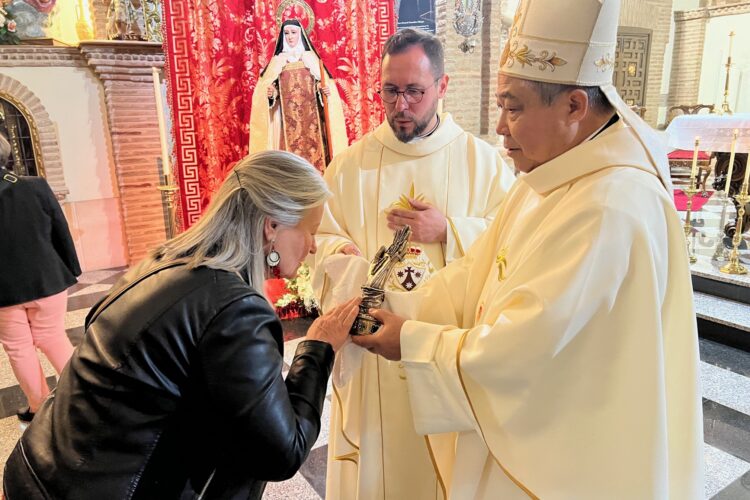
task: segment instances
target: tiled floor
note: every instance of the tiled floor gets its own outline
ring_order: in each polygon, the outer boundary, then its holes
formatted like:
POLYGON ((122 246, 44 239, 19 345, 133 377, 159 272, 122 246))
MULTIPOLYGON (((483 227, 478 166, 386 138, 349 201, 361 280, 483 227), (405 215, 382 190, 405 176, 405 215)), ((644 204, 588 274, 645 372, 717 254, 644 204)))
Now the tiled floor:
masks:
MULTIPOLYGON (((705 497, 719 500, 750 499, 750 354, 706 340, 701 340, 701 366, 704 389, 704 410, 705 454, 708 471, 705 497)), ((327 422, 330 406, 330 389, 325 403, 323 430, 309 458, 298 474, 288 481, 269 484, 264 499, 316 500, 324 497, 327 448, 327 422)), ((83 321, 87 311, 106 291, 122 272, 119 270, 85 273, 76 286, 70 288, 66 321, 67 332, 74 345, 79 343, 83 330, 83 321)), ((13 413, 23 404, 23 396, 13 377, 4 354, 0 355, 0 465, 4 462, 23 430, 13 413)), ((285 321, 285 363, 290 363, 297 344, 309 324, 307 320, 285 321)), ((45 374, 52 376, 55 371, 43 360, 45 374)), ((700 216, 704 219, 712 214, 709 210, 700 216)))

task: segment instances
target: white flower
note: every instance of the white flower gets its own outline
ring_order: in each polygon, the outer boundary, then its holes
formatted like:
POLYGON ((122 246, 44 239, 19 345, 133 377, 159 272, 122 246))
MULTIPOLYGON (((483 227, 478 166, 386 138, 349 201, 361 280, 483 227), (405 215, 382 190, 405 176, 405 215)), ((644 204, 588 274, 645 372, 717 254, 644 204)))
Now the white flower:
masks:
POLYGON ((0 14, 0 26, 4 26, 6 22, 6 18, 1 12, 0 14))

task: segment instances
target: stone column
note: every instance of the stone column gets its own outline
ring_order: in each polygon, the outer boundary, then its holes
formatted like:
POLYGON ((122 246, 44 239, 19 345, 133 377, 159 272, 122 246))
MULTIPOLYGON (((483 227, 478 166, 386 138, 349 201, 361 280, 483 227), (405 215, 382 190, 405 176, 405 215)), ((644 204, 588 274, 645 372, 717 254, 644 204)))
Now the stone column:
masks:
POLYGON ((709 16, 708 10, 704 8, 690 11, 679 11, 674 13, 675 24, 673 57, 668 100, 667 106, 697 104, 700 82, 706 27, 709 16))
POLYGON ((135 263, 144 257, 148 251, 166 239, 164 210, 161 195, 157 188, 160 183, 160 173, 157 166, 157 159, 160 155, 160 142, 156 112, 156 107, 151 68, 155 66, 161 68, 164 64, 164 57, 160 44, 147 42, 81 42, 80 49, 86 60, 100 79, 103 86, 114 160, 130 264, 135 263))

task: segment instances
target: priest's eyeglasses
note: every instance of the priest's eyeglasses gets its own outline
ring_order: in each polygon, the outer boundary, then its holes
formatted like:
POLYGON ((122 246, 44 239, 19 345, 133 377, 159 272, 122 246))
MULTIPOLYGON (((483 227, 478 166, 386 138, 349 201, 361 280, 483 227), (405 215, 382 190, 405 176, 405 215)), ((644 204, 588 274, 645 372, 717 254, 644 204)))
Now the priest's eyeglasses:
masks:
MULTIPOLYGON (((403 91, 398 90, 394 87, 386 87, 376 92, 383 102, 389 104, 394 104, 397 102, 399 95, 402 95, 405 101, 409 104, 416 104, 421 102, 429 87, 426 89, 422 89, 410 87, 403 91)), ((439 81, 441 77, 439 77, 434 80, 433 85, 434 85, 439 81)))

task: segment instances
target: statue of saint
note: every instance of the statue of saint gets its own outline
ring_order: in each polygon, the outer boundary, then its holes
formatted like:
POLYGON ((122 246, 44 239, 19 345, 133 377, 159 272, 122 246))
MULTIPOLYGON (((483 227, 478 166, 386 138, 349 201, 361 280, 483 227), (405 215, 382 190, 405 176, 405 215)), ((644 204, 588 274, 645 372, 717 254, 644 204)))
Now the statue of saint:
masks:
POLYGON ((282 23, 272 59, 262 71, 253 95, 250 128, 250 153, 274 148, 292 152, 306 159, 322 172, 333 156, 348 146, 342 104, 334 81, 317 54, 299 20, 291 19, 282 23), (324 100, 327 101, 327 114, 325 113, 324 100))
POLYGON ((111 40, 146 40, 145 31, 144 10, 142 0, 103 0, 105 3, 109 1, 107 16, 107 37, 111 40))

